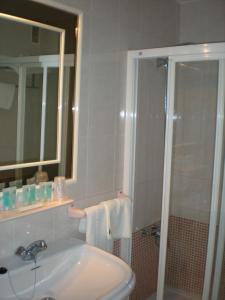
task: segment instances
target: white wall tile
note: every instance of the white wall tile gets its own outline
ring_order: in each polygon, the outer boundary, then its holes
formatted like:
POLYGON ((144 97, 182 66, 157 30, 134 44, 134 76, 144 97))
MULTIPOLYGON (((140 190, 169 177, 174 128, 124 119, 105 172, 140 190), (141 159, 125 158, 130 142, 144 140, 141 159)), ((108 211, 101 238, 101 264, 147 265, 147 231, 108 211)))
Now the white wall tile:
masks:
POLYGON ((120 24, 119 37, 119 46, 121 50, 134 49, 141 48, 140 41, 141 34, 140 29, 140 15, 141 17, 140 8, 140 0, 132 0, 134 1, 126 0, 120 0, 119 3, 120 24))
POLYGON ((94 14, 90 20, 90 49, 92 54, 98 54, 117 51, 118 47, 119 39, 118 32, 119 34, 119 23, 118 14, 111 18, 103 18, 100 16, 95 16, 94 14))
POLYGON ((91 14, 92 12, 93 16, 97 16, 98 18, 105 19, 109 19, 110 21, 114 20, 115 22, 115 16, 119 17, 118 16, 119 10, 119 0, 113 0, 115 1, 107 0, 91 0, 91 14))
POLYGON ((181 43, 195 43, 214 42, 218 42, 225 41, 225 2, 222 0, 201 0, 199 1, 190 1, 190 2, 180 6, 180 34, 179 38, 181 43))
POLYGON ((9 221, 7 222, 2 222, 0 225, 0 258, 2 257, 6 257, 12 255, 13 252, 14 254, 14 226, 13 221, 9 221))
POLYGON ((79 224, 79 220, 71 218, 68 217, 68 211, 67 213, 68 208, 65 206, 60 207, 60 208, 52 210, 53 221, 54 235, 54 240, 62 239, 63 238, 67 238, 73 236, 77 236, 77 233, 79 224))
POLYGON ((108 135, 101 135, 103 136, 90 137, 88 140, 88 156, 87 179, 87 187, 86 196, 89 198, 96 195, 114 191, 114 172, 115 164, 114 159, 115 159, 114 155, 115 151, 115 140, 114 136, 108 135))
POLYGON ((117 79, 118 71, 115 54, 103 54, 100 56, 92 56, 90 64, 90 78, 89 93, 89 130, 88 135, 91 136, 106 134, 114 135, 116 112, 116 107, 119 100, 116 94, 116 85, 115 83, 117 79))
POLYGON ((46 211, 46 212, 34 214, 29 216, 20 218, 14 221, 14 249, 16 249, 20 246, 26 246, 32 242, 36 240, 44 239, 47 242, 53 241, 54 238, 53 219, 51 211, 46 211))

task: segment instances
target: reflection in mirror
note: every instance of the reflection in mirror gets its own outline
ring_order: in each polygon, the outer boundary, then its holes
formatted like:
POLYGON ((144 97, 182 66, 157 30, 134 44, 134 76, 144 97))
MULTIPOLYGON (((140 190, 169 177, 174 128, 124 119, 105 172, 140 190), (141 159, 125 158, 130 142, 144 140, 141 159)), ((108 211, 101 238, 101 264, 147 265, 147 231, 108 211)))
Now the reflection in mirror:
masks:
POLYGON ((60 33, 52 30, 0 18, 0 116, 0 167, 17 164, 17 169, 9 168, 0 171, 0 186, 15 185, 19 186, 26 183, 30 178, 34 178, 37 171, 47 172, 48 179, 52 180, 55 176, 60 175, 70 179, 72 175, 73 133, 74 87, 75 77, 76 39, 75 30, 77 26, 78 17, 60 10, 27 0, 13 1, 2 0, 0 4, 0 13, 13 15, 65 30, 65 58, 63 82, 64 87, 62 95, 62 124, 61 131, 62 142, 58 150, 58 119, 59 67, 60 33), (51 164, 26 167, 20 168, 18 164, 22 163, 41 162, 39 161, 51 162, 51 164), (57 152, 61 152, 60 161, 57 161, 57 152))
POLYGON ((1 153, 0 156, 0 165, 9 164, 14 160, 15 163, 17 146, 16 147, 17 139, 17 123, 18 101, 14 100, 18 98, 18 84, 19 80, 18 67, 0 65, 0 126, 0 137, 1 135, 0 144, 1 153))
POLYGON ((16 138, 13 143, 8 139, 7 134, 3 135, 0 141, 0 157, 5 157, 3 152, 12 149, 6 160, 0 158, 0 168, 5 165, 4 169, 15 168, 17 164, 32 163, 44 161, 46 156, 51 160, 60 160, 60 152, 58 147, 61 142, 56 133, 61 130, 61 124, 59 123, 61 111, 57 109, 53 109, 50 114, 46 115, 46 108, 56 108, 61 102, 62 73, 60 72, 62 65, 62 58, 64 55, 64 30, 25 19, 17 18, 13 16, 5 14, 0 14, 0 33, 2 45, 0 48, 0 71, 1 75, 0 90, 0 109, 2 113, 8 115, 7 127, 0 118, 0 127, 4 127, 5 133, 12 133, 16 138), (54 144, 51 151, 45 147, 46 131, 46 125, 49 125, 53 132, 51 143, 54 144), (8 73, 6 81, 3 73, 5 68, 13 68, 18 75, 18 83, 14 84, 8 73), (53 77, 49 75, 53 65, 55 71, 54 80, 47 81, 53 77), (12 128, 11 121, 17 119, 16 128, 12 128), (15 101, 18 103, 16 112, 14 108, 15 101), (48 28, 41 28, 44 26, 48 28))
POLYGON ((9 14, 7 19, 6 16, 0 16, 0 23, 1 41, 0 56, 6 58, 6 60, 11 57, 12 58, 33 57, 37 57, 45 55, 58 55, 60 51, 60 28, 54 28, 49 25, 49 28, 42 28, 42 24, 46 26, 45 24, 36 22, 36 24, 28 21, 34 21, 29 18, 23 18, 24 22, 18 18, 13 17, 9 14))
POLYGON ((26 67, 26 79, 24 111, 24 122, 20 128, 24 132, 23 143, 21 143, 21 139, 17 141, 17 146, 20 151, 18 159, 16 162, 29 162, 41 160, 40 153, 41 139, 42 105, 43 81, 43 69, 40 67, 26 67))

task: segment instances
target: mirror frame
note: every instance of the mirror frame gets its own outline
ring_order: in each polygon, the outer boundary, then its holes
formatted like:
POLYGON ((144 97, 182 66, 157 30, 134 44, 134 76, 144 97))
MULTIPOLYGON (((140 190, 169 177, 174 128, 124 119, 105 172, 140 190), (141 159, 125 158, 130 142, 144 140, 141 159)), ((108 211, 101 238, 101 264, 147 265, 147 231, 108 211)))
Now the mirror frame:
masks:
POLYGON ((0 18, 25 24, 38 27, 44 29, 51 30, 60 34, 60 39, 59 62, 59 69, 58 92, 58 102, 57 125, 57 137, 56 141, 57 145, 56 149, 56 159, 52 160, 34 161, 35 162, 24 163, 12 164, 8 165, 0 166, 0 171, 16 169, 36 166, 40 166, 61 163, 61 142, 62 136, 61 138, 62 128, 62 109, 63 105, 62 101, 63 93, 63 83, 64 61, 65 38, 65 29, 60 28, 35 21, 30 20, 8 14, 0 13, 0 18))
POLYGON ((83 52, 84 36, 84 30, 86 17, 84 17, 84 13, 82 9, 78 7, 81 5, 74 6, 67 4, 61 3, 54 0, 28 0, 30 1, 41 4, 46 6, 55 8, 76 15, 78 18, 78 24, 76 32, 77 34, 77 45, 75 61, 76 68, 75 69, 75 79, 74 84, 75 88, 74 99, 73 115, 74 115, 73 123, 74 129, 73 137, 72 166, 72 176, 70 179, 66 179, 67 185, 73 188, 75 183, 76 185, 78 174, 78 141, 80 109, 81 91, 81 77, 83 61, 83 56, 84 50, 83 52))

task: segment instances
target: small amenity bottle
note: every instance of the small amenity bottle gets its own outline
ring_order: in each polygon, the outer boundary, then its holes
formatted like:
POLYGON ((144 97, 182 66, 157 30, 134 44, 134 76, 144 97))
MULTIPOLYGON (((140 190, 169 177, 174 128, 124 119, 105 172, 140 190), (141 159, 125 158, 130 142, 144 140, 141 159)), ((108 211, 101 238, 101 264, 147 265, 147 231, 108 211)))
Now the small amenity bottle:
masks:
POLYGON ((2 202, 3 210, 8 211, 6 210, 15 209, 16 207, 16 187, 11 187, 3 189, 2 196, 2 202))
POLYGON ((66 184, 65 177, 61 176, 59 176, 54 178, 54 198, 55 200, 59 200, 61 201, 65 199, 66 197, 66 184))

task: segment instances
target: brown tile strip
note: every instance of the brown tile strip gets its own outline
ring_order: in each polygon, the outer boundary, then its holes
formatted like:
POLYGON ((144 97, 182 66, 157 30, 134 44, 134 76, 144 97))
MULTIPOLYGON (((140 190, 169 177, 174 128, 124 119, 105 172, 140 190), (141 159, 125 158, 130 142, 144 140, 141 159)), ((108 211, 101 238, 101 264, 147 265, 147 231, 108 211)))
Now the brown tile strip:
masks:
POLYGON ((172 216, 169 219, 169 229, 168 233, 169 245, 167 253, 166 278, 166 284, 174 288, 182 290, 190 294, 202 294, 206 257, 207 252, 208 230, 208 224, 199 222, 193 220, 172 216))
POLYGON ((121 246, 120 240, 115 240, 113 246, 113 254, 118 257, 120 257, 120 244, 121 246))
POLYGON ((132 250, 132 268, 136 275, 136 286, 131 296, 131 300, 143 300, 150 296, 156 291, 157 283, 158 264, 158 260, 159 248, 155 244, 154 238, 150 236, 142 236, 141 231, 133 233, 132 250))
MULTIPOLYGON (((201 295, 203 287, 205 266, 207 250, 208 232, 208 224, 199 222, 192 220, 174 216, 169 217, 168 244, 166 274, 166 285, 169 287, 180 290, 189 295, 201 295)), ((141 229, 140 231, 133 233, 132 250, 132 268, 136 275, 136 286, 131 296, 131 300, 144 300, 156 292, 158 269, 158 261, 159 249, 156 245, 153 237, 149 236, 142 236, 141 229)), ((220 300, 225 299, 225 260, 224 262, 223 273, 221 283, 221 295, 220 300)), ((119 256, 120 250, 120 241, 118 240, 114 242, 114 254, 119 256)))

